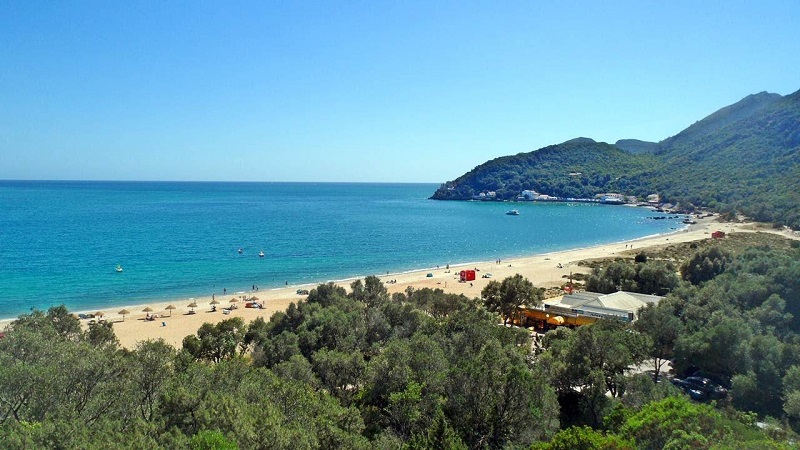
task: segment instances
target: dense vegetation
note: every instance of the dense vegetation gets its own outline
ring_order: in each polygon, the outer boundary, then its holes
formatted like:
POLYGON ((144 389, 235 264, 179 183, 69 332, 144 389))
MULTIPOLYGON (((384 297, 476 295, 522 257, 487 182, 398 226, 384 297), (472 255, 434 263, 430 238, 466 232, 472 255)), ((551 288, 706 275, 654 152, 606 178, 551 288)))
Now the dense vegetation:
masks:
POLYGON ((331 284, 320 285, 304 300, 265 320, 244 324, 239 317, 204 325, 177 350, 159 340, 145 341, 132 350, 119 349, 110 325, 98 324, 83 332, 78 321, 61 306, 20 316, 0 341, 0 440, 5 448, 157 448, 186 449, 337 448, 450 449, 509 448, 564 449, 571 448, 787 448, 800 421, 800 292, 800 249, 783 242, 779 245, 744 248, 705 243, 602 264, 591 276, 609 289, 656 285, 670 292, 658 306, 644 309, 634 326, 611 320, 575 329, 559 328, 532 342, 528 331, 501 325, 501 318, 512 318, 519 307, 538 304, 542 293, 519 275, 490 285, 479 300, 423 288, 390 295, 375 276, 354 282, 350 292, 331 284), (730 398, 711 404, 694 403, 669 383, 632 369, 650 359, 658 366, 671 359, 678 373, 701 371, 730 386, 730 398), (755 420, 774 417, 766 432, 756 427, 755 420))
POLYGON ((514 199, 524 190, 528 189, 558 197, 588 198, 603 192, 628 192, 632 195, 646 195, 653 192, 640 185, 636 178, 631 178, 629 174, 640 174, 652 168, 659 161, 651 154, 633 155, 607 143, 598 143, 588 138, 579 138, 532 152, 497 158, 478 167, 454 181, 443 184, 432 197, 436 199, 469 199, 482 192, 495 191, 498 199, 514 199))
POLYGON ((800 230, 800 91, 784 97, 765 93, 752 95, 701 120, 677 135, 656 144, 632 140, 621 140, 614 146, 582 138, 527 153, 498 158, 483 164, 455 180, 443 184, 432 197, 436 199, 468 199, 481 192, 496 191, 498 199, 514 199, 523 189, 532 189, 550 195, 564 197, 590 197, 602 192, 619 192, 644 198, 647 194, 660 193, 662 200, 690 209, 696 206, 708 207, 727 214, 742 213, 760 221, 782 223, 800 230))

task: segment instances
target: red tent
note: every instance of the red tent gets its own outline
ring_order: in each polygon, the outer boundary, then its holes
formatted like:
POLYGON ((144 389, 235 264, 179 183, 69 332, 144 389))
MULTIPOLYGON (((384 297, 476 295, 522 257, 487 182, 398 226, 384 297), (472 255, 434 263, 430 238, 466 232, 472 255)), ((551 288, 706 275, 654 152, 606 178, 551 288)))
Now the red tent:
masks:
POLYGON ((472 281, 476 279, 475 271, 473 270, 462 270, 460 273, 460 280, 463 281, 472 281))

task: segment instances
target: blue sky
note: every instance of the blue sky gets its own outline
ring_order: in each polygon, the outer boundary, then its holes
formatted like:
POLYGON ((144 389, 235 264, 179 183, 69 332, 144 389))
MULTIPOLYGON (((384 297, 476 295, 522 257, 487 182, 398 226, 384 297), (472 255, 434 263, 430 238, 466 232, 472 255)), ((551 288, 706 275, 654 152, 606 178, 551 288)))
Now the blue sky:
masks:
POLYGON ((0 5, 0 179, 331 181, 441 182, 452 179, 493 157, 530 151, 580 136, 608 142, 629 138, 658 141, 674 134, 717 109, 761 90, 785 95, 800 89, 800 1, 784 1, 538 2, 351 1, 165 2, 108 1, 48 2, 10 0, 0 5))

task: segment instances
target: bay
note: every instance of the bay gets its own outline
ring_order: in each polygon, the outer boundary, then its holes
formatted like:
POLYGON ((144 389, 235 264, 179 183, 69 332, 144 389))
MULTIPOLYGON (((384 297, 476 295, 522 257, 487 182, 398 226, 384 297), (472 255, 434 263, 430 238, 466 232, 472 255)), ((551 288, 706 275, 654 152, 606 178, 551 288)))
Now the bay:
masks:
POLYGON ((263 289, 414 270, 474 261, 510 258, 619 241, 668 232, 682 226, 677 220, 651 220, 653 213, 648 209, 591 204, 553 203, 444 202, 429 200, 437 184, 287 183, 128 182, 0 181, 0 318, 14 317, 33 308, 45 309, 62 303, 74 311, 112 308, 123 305, 207 295, 248 290, 255 284, 263 289), (504 214, 510 208, 519 209, 519 217, 504 214))

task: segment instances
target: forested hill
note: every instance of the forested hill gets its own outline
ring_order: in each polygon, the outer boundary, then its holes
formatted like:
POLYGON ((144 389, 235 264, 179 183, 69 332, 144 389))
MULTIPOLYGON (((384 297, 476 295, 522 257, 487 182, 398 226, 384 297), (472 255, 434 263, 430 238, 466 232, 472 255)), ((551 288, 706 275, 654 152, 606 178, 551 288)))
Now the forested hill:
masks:
POLYGON ((480 192, 495 191, 498 199, 515 199, 522 190, 530 189, 553 196, 566 197, 590 197, 599 192, 612 191, 626 191, 634 189, 639 182, 632 183, 628 174, 645 172, 658 160, 652 155, 646 154, 634 155, 607 143, 599 143, 587 138, 578 138, 556 145, 545 147, 536 151, 497 158, 481 165, 454 181, 443 184, 432 198, 437 199, 469 199, 480 192))
POLYGON ((684 145, 706 136, 711 135, 727 126, 753 115, 783 98, 778 94, 762 92, 757 94, 752 94, 731 105, 724 107, 690 126, 676 135, 668 138, 660 142, 660 147, 666 150, 684 145))
POLYGON ((708 206, 723 212, 741 212, 760 221, 782 223, 800 230, 800 90, 777 100, 740 119, 731 122, 712 132, 673 140, 656 156, 663 161, 663 169, 653 180, 653 188, 663 192, 670 197, 697 205, 708 206))
POLYGON ((704 118, 680 133, 657 144, 625 139, 613 145, 580 138, 526 153, 497 158, 481 165, 453 181, 444 183, 433 195, 433 199, 466 200, 481 192, 494 191, 500 200, 514 199, 522 190, 531 189, 548 195, 568 197, 591 197, 602 192, 617 192, 641 197, 658 192, 663 200, 686 207, 703 206, 730 213, 741 212, 758 220, 786 224, 800 230, 800 101, 800 91, 786 96, 764 93, 751 95, 704 118))

